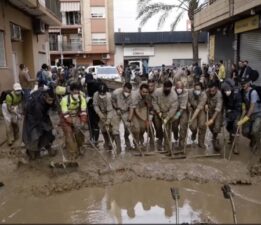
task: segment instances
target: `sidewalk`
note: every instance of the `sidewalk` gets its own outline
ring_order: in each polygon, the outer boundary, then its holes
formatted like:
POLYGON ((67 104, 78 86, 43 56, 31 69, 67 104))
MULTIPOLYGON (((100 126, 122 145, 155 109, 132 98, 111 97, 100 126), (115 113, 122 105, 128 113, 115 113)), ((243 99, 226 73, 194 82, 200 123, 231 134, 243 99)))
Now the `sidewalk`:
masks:
POLYGON ((6 139, 5 126, 3 117, 0 117, 0 146, 6 139))
POLYGON ((3 118, 4 117, 0 117, 0 147, 1 145, 6 139, 6 131, 3 118))

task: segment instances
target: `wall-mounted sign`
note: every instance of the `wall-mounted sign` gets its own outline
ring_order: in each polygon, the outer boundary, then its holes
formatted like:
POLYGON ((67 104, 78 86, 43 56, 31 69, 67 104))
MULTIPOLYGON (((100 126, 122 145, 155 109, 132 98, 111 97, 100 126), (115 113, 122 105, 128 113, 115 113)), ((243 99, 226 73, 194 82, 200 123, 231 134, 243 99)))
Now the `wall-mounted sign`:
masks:
POLYGON ((258 29, 260 25, 259 19, 259 15, 257 15, 244 19, 240 20, 236 22, 235 23, 234 29, 234 33, 239 33, 246 32, 246 31, 258 29))
POLYGON ((125 47, 124 50, 124 56, 153 56, 155 55, 154 51, 154 47, 125 47))

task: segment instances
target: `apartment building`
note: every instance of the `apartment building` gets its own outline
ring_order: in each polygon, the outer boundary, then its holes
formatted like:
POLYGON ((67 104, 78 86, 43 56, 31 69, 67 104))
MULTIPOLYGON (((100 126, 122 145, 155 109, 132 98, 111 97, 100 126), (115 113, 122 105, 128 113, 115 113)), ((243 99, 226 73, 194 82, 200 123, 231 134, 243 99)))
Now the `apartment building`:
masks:
POLYGON ((86 65, 96 65, 105 64, 109 65, 114 64, 114 35, 113 12, 113 0, 60 0, 62 19, 62 26, 51 26, 49 29, 50 48, 51 60, 52 65, 59 63, 67 66, 71 64, 88 66, 86 65))
POLYGON ((48 26, 53 25, 59 26, 61 23, 60 8, 60 4, 58 0, 1 0, 0 3, 0 75, 0 91, 10 89, 14 81, 18 81, 19 65, 23 63, 28 67, 31 77, 35 77, 37 72, 43 63, 50 63, 48 37, 48 26))
MULTIPOLYGON (((251 67, 257 69, 261 75, 261 69, 260 65, 261 57, 261 31, 260 27, 261 5, 261 0, 210 0, 205 3, 203 7, 195 12, 195 21, 194 19, 195 30, 209 31, 209 58, 217 62, 221 59, 223 59, 228 70, 230 70, 232 63, 236 63, 239 59, 248 60, 251 67)), ((261 76, 258 82, 261 85, 261 76)))

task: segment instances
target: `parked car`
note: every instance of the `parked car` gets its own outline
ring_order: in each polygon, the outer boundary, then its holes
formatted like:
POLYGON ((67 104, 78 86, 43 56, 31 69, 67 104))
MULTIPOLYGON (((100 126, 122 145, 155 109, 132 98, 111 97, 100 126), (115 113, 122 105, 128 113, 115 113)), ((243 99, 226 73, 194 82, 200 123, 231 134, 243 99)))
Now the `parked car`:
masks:
POLYGON ((118 72, 117 68, 113 66, 90 66, 85 70, 87 73, 91 73, 93 75, 94 79, 103 79, 108 80, 121 81, 121 77, 118 72))

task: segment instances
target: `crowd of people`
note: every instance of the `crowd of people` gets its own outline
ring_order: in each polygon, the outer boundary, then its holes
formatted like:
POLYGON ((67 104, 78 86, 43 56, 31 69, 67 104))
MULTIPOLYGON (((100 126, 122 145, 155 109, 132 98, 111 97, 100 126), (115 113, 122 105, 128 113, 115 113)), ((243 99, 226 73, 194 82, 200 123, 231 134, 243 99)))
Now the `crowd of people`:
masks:
MULTIPOLYGON (((32 79, 26 66, 20 65, 19 83, 14 83, 12 91, 6 92, 2 103, 2 110, 6 127, 8 144, 11 148, 18 136, 19 130, 19 121, 23 116, 23 123, 22 140, 26 148, 28 157, 32 160, 40 157, 40 151, 47 150, 50 155, 56 155, 52 145, 55 138, 49 112, 52 108, 59 116, 60 120, 59 124, 63 130, 67 156, 71 160, 76 160, 81 152, 88 126, 90 141, 98 147, 100 132, 103 138, 105 150, 116 150, 117 155, 121 153, 123 144, 120 135, 120 124, 123 123, 124 129, 124 142, 126 151, 143 149, 144 143, 144 134, 146 133, 150 151, 167 151, 170 156, 173 152, 172 143, 172 135, 178 144, 176 150, 183 150, 187 143, 188 130, 192 131, 191 140, 197 143, 199 148, 204 149, 207 129, 212 133, 212 141, 214 150, 220 153, 221 149, 219 138, 222 126, 226 126, 229 137, 229 144, 233 143, 237 135, 241 133, 250 140, 250 147, 253 152, 261 148, 260 142, 261 136, 261 96, 260 87, 252 84, 258 77, 258 73, 249 66, 247 61, 238 62, 239 70, 233 63, 230 76, 227 74, 222 59, 218 64, 210 63, 201 67, 196 63, 190 67, 167 69, 162 65, 161 71, 151 71, 145 79, 137 86, 128 81, 123 83, 122 87, 112 91, 101 80, 97 80, 83 70, 77 70, 73 64, 66 73, 64 68, 60 67, 54 71, 44 63, 41 69, 37 74, 36 79, 32 79), (133 136, 133 145, 129 136, 133 136)), ((234 148, 234 153, 238 155, 238 149, 234 148)))

